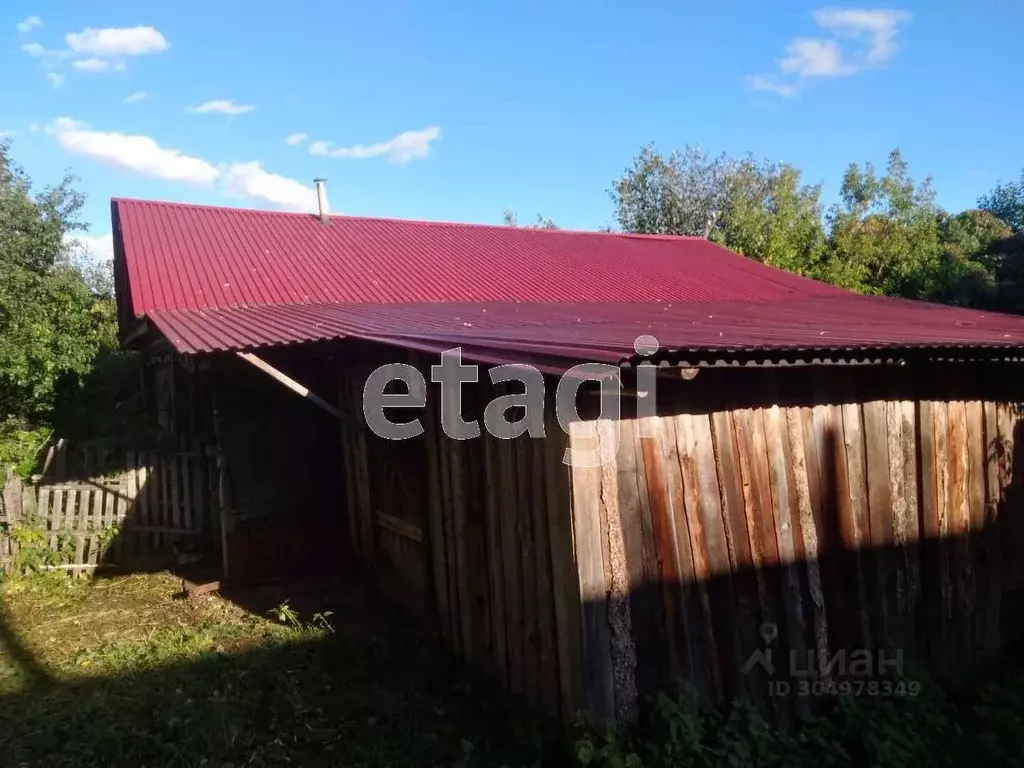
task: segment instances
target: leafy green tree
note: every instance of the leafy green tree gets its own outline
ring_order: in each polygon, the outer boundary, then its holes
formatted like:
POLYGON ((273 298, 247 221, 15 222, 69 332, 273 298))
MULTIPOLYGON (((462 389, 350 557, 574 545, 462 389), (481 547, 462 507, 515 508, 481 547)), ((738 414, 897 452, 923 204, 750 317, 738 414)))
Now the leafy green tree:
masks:
POLYGON ((68 259, 67 239, 84 228, 77 217, 85 198, 73 189, 74 178, 66 177, 58 185, 34 194, 26 173, 11 160, 9 144, 0 143, 0 421, 43 417, 53 408, 56 386, 64 379, 76 379, 87 374, 99 349, 116 344, 109 302, 94 295, 68 259))
POLYGON ((870 162, 861 167, 851 164, 845 173, 841 189, 841 201, 832 207, 827 218, 829 233, 827 253, 819 275, 826 280, 861 292, 919 298, 927 298, 935 272, 939 269, 941 251, 939 213, 929 178, 917 185, 909 175, 907 164, 897 148, 889 156, 885 174, 879 178, 870 162))
POLYGON ((820 187, 802 185, 800 172, 789 165, 756 160, 752 155, 738 161, 725 155, 712 158, 693 146, 665 157, 649 146, 641 151, 610 191, 619 225, 624 231, 649 234, 687 235, 708 238, 742 254, 769 264, 801 273, 814 273, 825 243, 820 204, 820 187))
POLYGON ((688 146, 681 152, 674 152, 666 158, 656 151, 652 145, 642 149, 631 165, 613 185, 609 193, 615 205, 617 222, 623 231, 641 234, 662 234, 710 237, 725 204, 726 175, 731 162, 725 155, 713 159, 697 148, 688 146))
POLYGON ((978 200, 979 208, 992 214, 1007 224, 1017 233, 1024 233, 1024 170, 1022 170, 1021 175, 1018 181, 999 184, 990 192, 978 200))
POLYGON ((815 274, 824 249, 825 241, 820 202, 820 186, 801 185, 801 173, 790 165, 756 160, 752 155, 743 160, 732 164, 725 174, 722 211, 711 233, 711 239, 733 250, 767 264, 802 274, 815 274))

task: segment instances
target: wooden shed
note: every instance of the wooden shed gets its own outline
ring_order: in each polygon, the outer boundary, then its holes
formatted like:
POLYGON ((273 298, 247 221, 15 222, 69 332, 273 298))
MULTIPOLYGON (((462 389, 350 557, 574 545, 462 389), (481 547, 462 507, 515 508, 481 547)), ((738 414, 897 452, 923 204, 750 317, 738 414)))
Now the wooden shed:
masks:
POLYGON ((785 721, 813 707, 813 698, 863 673, 874 680, 916 660, 943 672, 1008 653, 1019 635, 1021 516, 1020 414, 1024 318, 849 293, 748 260, 702 240, 287 214, 115 199, 112 208, 122 337, 197 395, 177 406, 171 429, 194 429, 221 466, 223 553, 228 577, 268 571, 284 546, 291 571, 307 562, 357 567, 442 636, 464 662, 554 715, 586 711, 599 720, 630 719, 649 694, 687 680, 712 704, 747 697, 785 721), (543 436, 490 433, 462 441, 445 435, 431 366, 455 348, 480 367, 477 382, 462 385, 462 418, 477 421, 494 398, 519 392, 515 382, 491 383, 496 366, 531 366, 544 380, 543 436), (370 372, 389 362, 414 366, 429 384, 424 406, 402 417, 421 420, 422 432, 404 441, 380 439, 364 422, 364 390, 370 372), (560 421, 555 392, 572 382, 576 414, 560 421), (618 389, 619 413, 601 412, 609 381, 618 389), (569 458, 597 451, 605 461, 582 464, 569 458))

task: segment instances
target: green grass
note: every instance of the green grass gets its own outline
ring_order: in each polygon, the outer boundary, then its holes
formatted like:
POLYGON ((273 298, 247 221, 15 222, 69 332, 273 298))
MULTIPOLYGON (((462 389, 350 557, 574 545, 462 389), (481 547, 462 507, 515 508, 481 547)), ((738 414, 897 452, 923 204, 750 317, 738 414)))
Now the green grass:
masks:
POLYGON ((357 766, 468 765, 528 765, 543 757, 550 742, 531 739, 524 719, 501 707, 496 698, 457 675, 446 656, 385 607, 349 604, 312 624, 314 614, 297 609, 297 621, 286 613, 282 624, 261 608, 255 613, 214 595, 192 601, 172 599, 180 583, 164 573, 94 581, 35 577, 6 586, 2 612, 4 653, 0 662, 0 764, 60 766, 112 765, 221 766, 334 765, 357 766))
POLYGON ((723 712, 699 711, 692 702, 663 696, 654 701, 649 719, 632 732, 597 733, 580 728, 572 744, 506 703, 508 699, 459 673, 446 654, 406 617, 348 583, 257 590, 224 598, 210 594, 192 601, 173 599, 180 583, 166 573, 88 580, 36 576, 0 586, 0 766, 347 766, 458 766, 462 768, 585 766, 592 768, 788 768, 792 766, 880 766, 901 768, 1024 765, 1024 676, 1004 670, 940 686, 924 678, 920 695, 912 697, 845 697, 829 711, 788 733, 776 729, 751 710, 737 705, 723 712))

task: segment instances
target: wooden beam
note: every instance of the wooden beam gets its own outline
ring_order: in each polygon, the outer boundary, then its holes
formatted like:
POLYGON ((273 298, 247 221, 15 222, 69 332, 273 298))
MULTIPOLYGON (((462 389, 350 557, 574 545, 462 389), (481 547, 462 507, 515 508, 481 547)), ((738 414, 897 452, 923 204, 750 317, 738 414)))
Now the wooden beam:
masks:
POLYGON ((296 393, 310 401, 337 418, 342 418, 340 411, 334 406, 259 357, 253 354, 239 351, 236 355, 268 375, 296 393))

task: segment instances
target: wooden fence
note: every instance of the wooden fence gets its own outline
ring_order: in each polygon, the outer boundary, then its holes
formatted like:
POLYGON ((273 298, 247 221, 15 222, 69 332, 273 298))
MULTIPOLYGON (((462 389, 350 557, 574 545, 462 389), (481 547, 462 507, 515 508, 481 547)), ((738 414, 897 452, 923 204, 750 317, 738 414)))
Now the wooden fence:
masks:
POLYGON ((174 542, 183 542, 188 549, 200 549, 206 541, 216 540, 216 476, 213 460, 197 450, 110 451, 98 446, 71 445, 61 439, 49 448, 42 473, 25 482, 13 474, 7 477, 0 514, 0 566, 33 567, 89 572, 99 567, 131 568, 168 559, 174 542))

